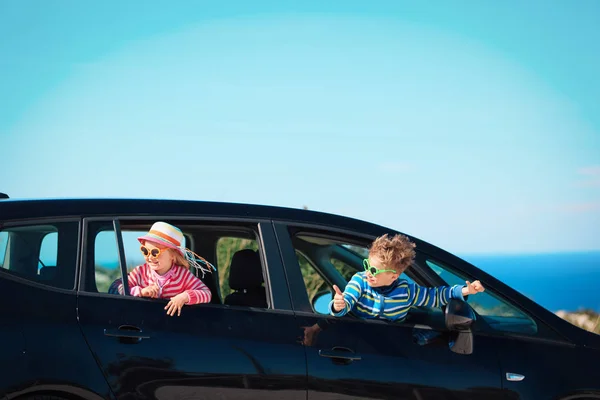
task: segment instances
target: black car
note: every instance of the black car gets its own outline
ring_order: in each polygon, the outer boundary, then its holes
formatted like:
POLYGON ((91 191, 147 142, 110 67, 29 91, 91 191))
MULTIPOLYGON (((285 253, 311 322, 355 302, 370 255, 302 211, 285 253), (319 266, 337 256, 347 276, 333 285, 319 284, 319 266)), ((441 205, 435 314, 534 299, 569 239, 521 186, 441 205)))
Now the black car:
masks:
POLYGON ((326 313, 334 283, 342 289, 354 272, 362 270, 369 243, 377 236, 397 231, 359 220, 312 211, 263 206, 212 202, 108 199, 15 200, 5 199, 0 200, 0 344, 0 399, 142 399, 163 400, 198 399, 600 399, 600 336, 575 327, 476 267, 443 250, 413 237, 418 255, 404 278, 422 285, 435 286, 480 279, 487 290, 463 301, 454 300, 443 308, 414 307, 403 323, 359 319, 351 315, 336 319, 326 313), (110 287, 143 261, 136 238, 158 220, 181 227, 188 247, 215 265, 217 271, 199 277, 212 291, 212 303, 184 307, 181 316, 168 317, 164 309, 167 300, 120 295, 110 287))

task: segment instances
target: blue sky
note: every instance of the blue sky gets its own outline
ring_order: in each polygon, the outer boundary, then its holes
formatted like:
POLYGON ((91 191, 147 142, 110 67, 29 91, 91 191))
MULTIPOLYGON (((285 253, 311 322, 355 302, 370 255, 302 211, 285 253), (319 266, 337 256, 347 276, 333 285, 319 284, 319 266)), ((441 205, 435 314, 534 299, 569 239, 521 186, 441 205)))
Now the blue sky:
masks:
POLYGON ((600 3, 596 1, 560 2, 428 2, 428 6, 402 1, 205 2, 65 1, 7 1, 0 4, 0 145, 4 167, 0 177, 0 190, 16 198, 47 197, 135 197, 196 199, 271 204, 338 213, 386 225, 460 253, 499 253, 600 250, 600 77, 600 3))

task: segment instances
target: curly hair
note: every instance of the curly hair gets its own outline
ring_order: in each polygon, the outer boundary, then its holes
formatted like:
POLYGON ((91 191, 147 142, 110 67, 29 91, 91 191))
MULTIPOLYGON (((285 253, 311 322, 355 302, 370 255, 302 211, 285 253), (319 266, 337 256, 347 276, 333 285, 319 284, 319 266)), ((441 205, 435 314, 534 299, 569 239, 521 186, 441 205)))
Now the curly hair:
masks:
POLYGON ((379 259, 385 267, 395 269, 399 274, 406 270, 411 264, 415 256, 415 252, 414 249, 416 245, 406 236, 398 233, 391 238, 386 234, 375 239, 369 249, 369 257, 379 259))

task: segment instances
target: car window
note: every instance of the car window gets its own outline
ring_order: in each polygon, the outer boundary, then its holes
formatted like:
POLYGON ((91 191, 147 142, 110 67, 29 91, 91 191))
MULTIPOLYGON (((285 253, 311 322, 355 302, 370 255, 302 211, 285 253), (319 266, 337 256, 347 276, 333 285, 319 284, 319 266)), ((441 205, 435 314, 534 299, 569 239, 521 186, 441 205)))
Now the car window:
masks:
POLYGON ((0 232, 0 268, 3 268, 5 260, 6 252, 8 244, 8 232, 0 232))
POLYGON ((351 244, 343 244, 345 243, 339 245, 341 246, 356 254, 362 258, 368 258, 369 254, 369 251, 367 247, 359 246, 351 244))
MULTIPOLYGON (((529 317, 517 307, 502 299, 487 287, 484 292, 473 295, 467 297, 467 301, 472 308, 494 329, 499 331, 520 333, 527 334, 535 334, 537 331, 537 326, 534 320, 529 317)), ((437 260, 427 259, 426 264, 449 285, 464 285, 467 279, 449 268, 437 260)), ((439 309, 435 309, 431 311, 439 311, 439 309)))
POLYGON ((216 244, 217 266, 219 277, 219 282, 220 292, 223 299, 232 294, 234 291, 230 286, 230 278, 231 264, 235 254, 243 250, 247 250, 258 251, 258 244, 256 240, 229 236, 219 237, 216 244))
POLYGON ((46 224, 9 227, 0 232, 0 258, 3 270, 14 275, 39 283, 63 289, 74 289, 78 243, 78 222, 58 222, 46 224))
MULTIPOLYGON (((268 307, 264 281, 262 261, 258 252, 258 239, 250 239, 256 233, 248 228, 228 227, 207 227, 191 222, 187 225, 183 224, 176 225, 183 231, 185 239, 184 246, 215 266, 215 271, 205 274, 191 267, 191 272, 199 278, 210 290, 212 294, 211 303, 216 304, 222 303, 235 306, 268 307), (240 231, 240 236, 223 234, 223 232, 240 231)), ((92 222, 87 226, 93 241, 87 244, 85 270, 90 272, 93 265, 93 274, 85 278, 85 290, 115 295, 124 295, 117 242, 117 236, 111 222, 92 222)), ((132 229, 133 226, 139 227, 146 223, 120 222, 127 272, 129 273, 146 261, 140 250, 140 244, 137 238, 146 234, 147 230, 132 229)))
POLYGON ((38 268, 39 270, 45 266, 57 265, 58 238, 58 232, 52 232, 45 235, 42 240, 39 259, 38 268))
MULTIPOLYGON (((97 291, 102 293, 121 294, 116 291, 118 284, 117 280, 122 278, 121 274, 118 249, 117 244, 117 237, 114 229, 97 231, 94 241, 94 274, 97 291)), ((127 271, 130 272, 137 266, 142 264, 146 261, 140 251, 140 245, 136 237, 142 236, 146 232, 138 231, 122 231, 123 245, 126 261, 127 271)))
MULTIPOLYGON (((308 234, 303 233, 292 238, 308 298, 314 312, 320 314, 329 314, 328 306, 333 294, 332 282, 345 282, 339 285, 341 290, 357 272, 364 271, 363 260, 368 257, 369 252, 368 247, 333 239, 324 239, 320 237, 312 237, 308 234)), ((415 282, 404 272, 400 277, 410 282, 415 282)))
MULTIPOLYGON (((309 300, 311 305, 315 301, 316 296, 325 292, 331 292, 330 287, 308 258, 300 252, 296 250, 296 255, 300 266, 303 279, 309 300)), ((327 308, 329 303, 327 300, 326 304, 321 304, 321 307, 313 306, 313 310, 318 313, 324 314, 328 314, 327 308)))
POLYGON ((329 260, 339 273, 343 276, 345 281, 349 282, 352 277, 357 271, 356 269, 344 262, 334 257, 333 257, 329 260))

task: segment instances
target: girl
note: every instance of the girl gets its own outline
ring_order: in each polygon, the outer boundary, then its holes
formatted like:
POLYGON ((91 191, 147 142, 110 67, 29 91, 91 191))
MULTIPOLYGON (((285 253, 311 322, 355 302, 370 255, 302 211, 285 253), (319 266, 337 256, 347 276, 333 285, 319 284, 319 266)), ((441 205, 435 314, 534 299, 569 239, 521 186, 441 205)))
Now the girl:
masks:
MULTIPOLYGON (((141 245, 140 249, 144 256, 146 261, 143 265, 138 266, 128 274, 128 283, 131 296, 154 298, 169 298, 169 302, 165 307, 169 316, 180 315, 183 305, 188 304, 209 303, 212 296, 209 288, 199 279, 192 274, 189 269, 190 265, 204 272, 210 272, 202 264, 214 268, 211 264, 191 251, 182 246, 183 234, 177 227, 164 222, 155 222, 147 234, 138 238, 141 245)), ((119 286, 119 292, 123 292, 122 282, 119 286)))

